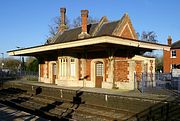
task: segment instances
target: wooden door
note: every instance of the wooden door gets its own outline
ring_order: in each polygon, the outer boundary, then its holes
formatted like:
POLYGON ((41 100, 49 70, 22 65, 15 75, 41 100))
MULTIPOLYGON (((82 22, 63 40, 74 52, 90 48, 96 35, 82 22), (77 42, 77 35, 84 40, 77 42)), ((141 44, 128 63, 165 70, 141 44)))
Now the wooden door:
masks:
POLYGON ((95 87, 97 88, 101 88, 102 87, 103 75, 104 70, 103 63, 101 62, 97 62, 95 68, 96 74, 95 72, 96 78, 95 87))

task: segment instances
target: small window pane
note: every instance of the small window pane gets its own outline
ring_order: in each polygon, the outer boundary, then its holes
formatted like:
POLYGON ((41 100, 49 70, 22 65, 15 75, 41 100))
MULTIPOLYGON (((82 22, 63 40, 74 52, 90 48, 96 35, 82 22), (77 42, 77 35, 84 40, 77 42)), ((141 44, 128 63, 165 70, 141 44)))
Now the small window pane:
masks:
POLYGON ((75 62, 75 59, 71 59, 71 62, 75 62))
POLYGON ((172 50, 171 52, 171 56, 174 57, 176 57, 176 50, 172 50))
POLYGON ((103 76, 103 69, 104 71, 103 67, 103 63, 97 63, 96 66, 96 76, 103 76))

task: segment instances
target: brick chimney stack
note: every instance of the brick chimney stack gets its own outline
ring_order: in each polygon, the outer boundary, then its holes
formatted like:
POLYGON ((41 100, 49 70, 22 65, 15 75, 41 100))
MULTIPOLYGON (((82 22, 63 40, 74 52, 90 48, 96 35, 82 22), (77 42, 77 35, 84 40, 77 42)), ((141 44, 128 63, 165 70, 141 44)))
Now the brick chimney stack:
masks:
POLYGON ((170 47, 172 43, 172 39, 171 36, 168 36, 168 44, 170 47))
POLYGON ((82 24, 82 32, 87 32, 87 24, 88 12, 89 14, 88 10, 81 10, 82 24))
POLYGON ((64 31, 66 28, 65 18, 66 14, 65 16, 66 12, 66 8, 60 8, 61 20, 61 22, 59 28, 59 32, 64 32, 64 31))
POLYGON ((79 40, 80 39, 91 37, 90 36, 87 32, 87 23, 88 15, 89 11, 87 10, 81 10, 82 23, 81 21, 82 25, 82 31, 81 32, 78 36, 79 40))

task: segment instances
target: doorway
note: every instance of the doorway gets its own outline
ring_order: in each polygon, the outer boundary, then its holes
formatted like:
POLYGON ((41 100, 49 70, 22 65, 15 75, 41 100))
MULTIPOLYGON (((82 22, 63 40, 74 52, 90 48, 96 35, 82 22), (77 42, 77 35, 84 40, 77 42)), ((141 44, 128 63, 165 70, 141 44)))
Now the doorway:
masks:
POLYGON ((52 83, 55 84, 56 74, 56 63, 52 63, 52 83))
POLYGON ((102 88, 102 84, 104 71, 104 67, 102 62, 97 62, 95 65, 95 73, 96 71, 95 76, 96 77, 95 86, 97 88, 102 88))

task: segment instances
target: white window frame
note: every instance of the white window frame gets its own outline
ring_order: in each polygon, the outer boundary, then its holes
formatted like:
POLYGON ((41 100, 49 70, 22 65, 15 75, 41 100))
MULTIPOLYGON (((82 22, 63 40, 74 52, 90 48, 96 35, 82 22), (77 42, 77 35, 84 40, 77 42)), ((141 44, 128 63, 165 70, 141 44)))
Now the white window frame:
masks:
POLYGON ((76 74, 77 71, 77 67, 76 66, 77 62, 76 64, 76 59, 71 57, 60 57, 58 58, 59 60, 59 75, 60 79, 72 79, 76 78, 77 72, 76 74))
POLYGON ((171 58, 176 58, 176 54, 177 56, 176 51, 176 50, 171 50, 171 58), (175 56, 172 54, 175 53, 175 56))
POLYGON ((70 58, 70 77, 75 77, 76 73, 76 69, 75 60, 74 58, 70 58))
POLYGON ((68 62, 67 58, 59 58, 60 64, 60 77, 67 77, 67 66, 68 62))

